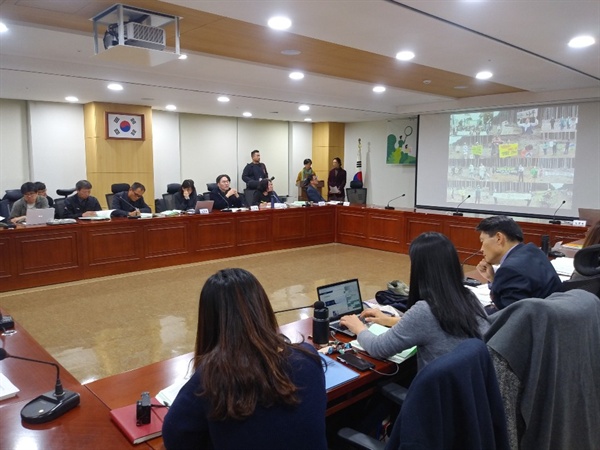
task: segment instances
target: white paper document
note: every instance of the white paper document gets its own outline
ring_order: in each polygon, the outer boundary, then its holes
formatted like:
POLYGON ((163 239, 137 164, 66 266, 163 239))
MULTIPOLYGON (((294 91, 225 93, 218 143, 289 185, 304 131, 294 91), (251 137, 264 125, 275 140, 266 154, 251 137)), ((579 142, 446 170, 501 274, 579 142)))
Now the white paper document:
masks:
POLYGON ((6 399, 14 397, 20 391, 4 374, 0 373, 0 401, 6 399))
POLYGON ((171 385, 163 389, 156 395, 156 399, 162 404, 170 407, 173 403, 178 394, 181 389, 190 378, 182 378, 171 385))
POLYGON ((568 276, 570 277, 575 269, 574 268, 574 258, 560 257, 550 261, 558 275, 568 276))

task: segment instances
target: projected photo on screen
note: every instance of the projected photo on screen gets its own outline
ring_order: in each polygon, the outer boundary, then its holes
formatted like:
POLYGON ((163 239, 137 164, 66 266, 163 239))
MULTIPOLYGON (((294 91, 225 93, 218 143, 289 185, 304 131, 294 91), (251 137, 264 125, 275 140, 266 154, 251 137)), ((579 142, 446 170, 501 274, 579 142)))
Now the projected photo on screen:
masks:
POLYGON ((449 118, 448 159, 446 203, 458 203, 470 196, 469 203, 475 207, 499 209, 503 206, 510 208, 551 208, 565 201, 565 209, 571 209, 575 176, 574 163, 577 151, 578 105, 557 105, 545 107, 504 109, 495 111, 450 114, 449 118))

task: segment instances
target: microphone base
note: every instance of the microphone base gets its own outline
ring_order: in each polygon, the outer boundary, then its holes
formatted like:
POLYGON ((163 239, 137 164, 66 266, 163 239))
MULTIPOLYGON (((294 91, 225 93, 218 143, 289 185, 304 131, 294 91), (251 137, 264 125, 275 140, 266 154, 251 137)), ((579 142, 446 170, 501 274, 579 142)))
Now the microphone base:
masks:
POLYGON ((55 391, 50 391, 43 394, 26 404, 21 411, 21 417, 24 423, 39 424, 51 421, 61 416, 80 404, 80 395, 74 391, 64 390, 64 394, 60 399, 55 396, 55 391))
POLYGON ((395 210, 395 207, 391 206, 387 205, 389 206, 385 206, 384 209, 389 210, 395 210))
POLYGON ((561 224, 561 221, 559 220, 550 220, 549 223, 552 224, 561 224))
POLYGON ((463 216, 463 213, 459 212, 455 212, 451 215, 456 216, 463 216))

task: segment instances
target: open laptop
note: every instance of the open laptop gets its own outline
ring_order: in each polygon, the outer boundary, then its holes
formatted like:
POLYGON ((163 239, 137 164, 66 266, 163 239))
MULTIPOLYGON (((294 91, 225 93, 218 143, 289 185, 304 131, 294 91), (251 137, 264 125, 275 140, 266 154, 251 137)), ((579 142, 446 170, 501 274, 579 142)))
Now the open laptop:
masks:
POLYGON ((329 311, 330 328, 336 331, 351 336, 356 335, 339 323, 339 319, 343 316, 351 314, 360 314, 363 310, 363 304, 359 287, 358 278, 323 286, 317 288, 318 299, 323 302, 329 311))
POLYGON ((214 202, 213 200, 199 200, 201 201, 197 201, 195 208, 195 213, 198 214, 201 209, 207 209, 209 213, 211 213, 213 208, 214 202))
POLYGON ((50 221, 54 220, 55 214, 55 208, 43 208, 41 209, 33 208, 31 209, 27 209, 25 222, 27 226, 32 225, 36 225, 45 224, 50 221))

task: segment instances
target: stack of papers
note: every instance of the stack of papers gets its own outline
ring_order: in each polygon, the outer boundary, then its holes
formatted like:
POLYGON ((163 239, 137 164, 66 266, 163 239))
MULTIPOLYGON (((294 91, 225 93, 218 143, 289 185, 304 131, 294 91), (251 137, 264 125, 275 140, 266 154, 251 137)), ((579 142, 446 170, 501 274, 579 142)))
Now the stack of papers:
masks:
POLYGON ((476 287, 470 286, 465 286, 474 293, 482 305, 484 307, 490 305, 491 301, 490 290, 487 283, 484 283, 476 287))
MULTIPOLYGON (((392 356, 391 356, 386 359, 397 364, 401 363, 411 356, 416 353, 417 349, 415 345, 412 347, 392 356)), ((369 331, 376 335, 381 335, 390 329, 386 327, 375 323, 369 326, 369 331)), ((365 352, 366 350, 359 344, 357 340, 354 340, 349 343, 353 346, 352 347, 361 351, 365 352)))
POLYGON ((11 383, 10 381, 4 374, 0 373, 0 401, 6 399, 10 398, 15 397, 19 390, 16 386, 11 383))
POLYGON ((570 277, 574 271, 574 258, 560 257, 553 260, 550 262, 559 276, 566 276, 570 277))
POLYGON ((177 381, 176 382, 160 391, 156 396, 156 398, 160 404, 170 407, 173 403, 178 394, 181 389, 190 378, 184 378, 177 381))

